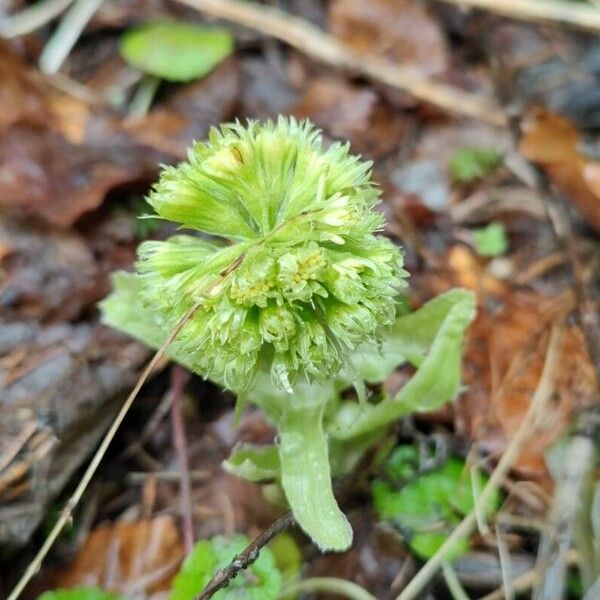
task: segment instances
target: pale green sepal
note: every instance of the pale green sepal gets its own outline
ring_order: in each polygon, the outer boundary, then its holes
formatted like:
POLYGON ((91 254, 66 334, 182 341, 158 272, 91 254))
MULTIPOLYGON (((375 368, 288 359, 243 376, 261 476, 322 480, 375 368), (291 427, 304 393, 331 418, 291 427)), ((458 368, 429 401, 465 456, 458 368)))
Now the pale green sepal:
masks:
MULTIPOLYGON (((281 466, 281 482, 296 521, 318 547, 322 551, 344 551, 351 545, 353 536, 352 529, 347 519, 338 506, 333 493, 326 435, 323 429, 323 417, 325 402, 304 393, 299 396, 295 395, 292 401, 287 403, 279 423, 279 442, 278 447, 281 466)), ((308 386, 303 392, 310 392, 308 386)))
POLYGON ((377 404, 359 405, 348 401, 343 404, 329 430, 336 439, 347 439, 364 434, 390 423, 411 412, 424 412, 434 410, 456 397, 460 386, 461 351, 465 332, 475 314, 475 295, 467 290, 457 289, 446 293, 429 302, 416 312, 398 319, 395 325, 389 342, 391 351, 398 354, 401 348, 417 356, 424 354, 424 360, 408 383, 392 398, 386 398, 377 404))

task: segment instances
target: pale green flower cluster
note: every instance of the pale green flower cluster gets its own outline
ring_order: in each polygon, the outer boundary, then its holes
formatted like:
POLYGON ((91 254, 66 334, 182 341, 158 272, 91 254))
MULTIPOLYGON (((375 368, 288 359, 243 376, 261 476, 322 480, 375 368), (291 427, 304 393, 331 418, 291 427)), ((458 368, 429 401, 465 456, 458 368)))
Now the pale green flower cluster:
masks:
POLYGON ((192 304, 202 304, 175 340, 173 351, 186 354, 195 371, 236 391, 246 389, 259 369, 269 369, 275 386, 291 391, 298 376, 314 382, 335 375, 346 363, 349 352, 365 341, 376 341, 395 319, 397 291, 404 285, 401 252, 390 240, 374 235, 384 226, 383 216, 373 210, 379 194, 370 177, 370 164, 349 153, 348 145, 336 144, 324 150, 320 133, 308 123, 282 117, 276 122, 225 125, 212 131, 207 142, 193 145, 187 162, 164 170, 148 199, 158 215, 205 234, 201 236, 177 235, 164 242, 146 242, 140 246, 138 269, 144 304, 166 334, 175 327, 192 304))

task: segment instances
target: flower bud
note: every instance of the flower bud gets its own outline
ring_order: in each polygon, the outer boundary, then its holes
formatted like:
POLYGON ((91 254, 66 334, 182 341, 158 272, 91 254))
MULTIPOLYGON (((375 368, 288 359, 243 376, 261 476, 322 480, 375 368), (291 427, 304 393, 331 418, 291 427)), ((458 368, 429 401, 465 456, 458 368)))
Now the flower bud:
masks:
POLYGON ((145 242, 139 249, 138 274, 144 303, 167 335, 192 305, 201 304, 173 342, 179 352, 184 352, 196 371, 238 392, 248 386, 259 368, 270 368, 273 384, 290 392, 298 376, 318 381, 334 376, 344 364, 347 352, 364 341, 376 341, 394 320, 398 290, 405 285, 401 251, 387 239, 375 236, 384 224, 382 215, 373 210, 379 194, 370 177, 370 164, 350 154, 348 144, 335 144, 324 150, 320 133, 309 123, 281 117, 277 122, 230 124, 212 130, 208 141, 195 144, 183 164, 164 169, 148 200, 160 216, 199 232, 195 235, 177 235, 163 242, 145 242))

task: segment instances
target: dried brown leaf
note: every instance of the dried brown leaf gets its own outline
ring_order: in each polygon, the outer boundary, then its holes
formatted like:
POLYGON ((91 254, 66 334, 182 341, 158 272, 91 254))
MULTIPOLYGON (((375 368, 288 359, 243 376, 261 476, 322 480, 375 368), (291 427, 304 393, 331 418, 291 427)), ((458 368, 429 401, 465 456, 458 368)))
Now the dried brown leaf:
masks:
POLYGON ((446 41, 439 25, 432 17, 423 3, 412 0, 336 0, 330 5, 329 18, 329 26, 334 35, 350 45, 359 52, 384 56, 423 75, 437 74, 445 70, 449 63, 449 54, 446 41))
POLYGON ((593 228, 600 232, 600 162, 591 160, 580 149, 580 134, 572 123, 563 116, 541 109, 535 109, 523 123, 523 134, 520 144, 520 152, 529 160, 540 165, 546 172, 553 184, 574 203, 593 228))
POLYGON ((56 576, 56 587, 72 587, 80 585, 98 586, 108 591, 122 594, 126 597, 148 597, 157 592, 167 591, 183 556, 183 545, 172 516, 164 515, 150 519, 146 519, 131 523, 124 522, 109 526, 100 527, 92 531, 75 558, 68 568, 56 576))
POLYGON ((389 153, 399 146, 404 127, 404 119, 388 104, 379 98, 378 94, 371 88, 351 84, 344 80, 332 77, 322 77, 313 80, 293 111, 298 117, 307 118, 323 129, 333 137, 351 141, 353 150, 373 158, 377 158, 389 153))

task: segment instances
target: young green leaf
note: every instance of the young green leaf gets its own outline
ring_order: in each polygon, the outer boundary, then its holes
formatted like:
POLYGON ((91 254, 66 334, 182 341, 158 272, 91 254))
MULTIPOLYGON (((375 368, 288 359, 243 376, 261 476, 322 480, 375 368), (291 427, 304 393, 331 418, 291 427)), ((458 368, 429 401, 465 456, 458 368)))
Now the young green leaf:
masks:
MULTIPOLYGON (((377 404, 360 404, 347 401, 343 403, 329 426, 330 433, 334 438, 342 440, 356 437, 385 426, 411 412, 417 411, 422 412, 434 410, 456 397, 460 386, 460 372, 461 356, 464 334, 475 314, 475 295, 467 290, 456 289, 441 295, 424 305, 420 310, 397 319, 384 345, 379 368, 373 360, 368 362, 369 378, 375 375, 384 377, 391 372, 392 363, 384 357, 391 355, 397 357, 404 355, 412 357, 412 362, 419 365, 417 371, 393 398, 385 398, 377 404)), ((354 362, 359 372, 364 368, 358 357, 354 357, 354 362)))
POLYGON ((45 592, 39 596, 37 600, 121 600, 119 596, 102 590, 96 587, 77 587, 66 589, 59 589, 45 592))
POLYGON ((473 231, 473 237, 475 249, 481 256, 488 257, 498 256, 504 254, 508 248, 508 241, 505 229, 502 223, 494 222, 486 226, 473 231))
MULTIPOLYGON (((473 495, 473 486, 469 469, 465 462, 455 458, 449 458, 439 469, 419 475, 415 471, 415 465, 419 463, 416 450, 410 446, 399 446, 387 462, 387 471, 392 481, 376 480, 372 486, 372 493, 374 506, 380 518, 394 523, 406 539, 409 546, 420 557, 426 559, 431 557, 439 548, 463 516, 474 508, 476 500, 473 495), (407 482, 406 475, 414 479, 407 482)), ((482 511, 488 516, 494 513, 500 503, 500 497, 497 492, 482 511)), ((468 541, 463 540, 454 547, 449 556, 454 559, 469 548, 468 541)), ((479 475, 483 486, 487 480, 487 476, 479 475)))
POLYGON ((121 39, 120 50, 123 57, 127 62, 146 73, 172 82, 184 82, 204 77, 233 52, 233 38, 227 30, 176 22, 161 22, 148 24, 127 31, 121 39))
POLYGON ((486 148, 468 147, 457 151, 451 158, 449 166, 451 174, 454 180, 463 183, 468 183, 485 177, 495 170, 502 162, 502 156, 499 152, 492 148, 486 148))
MULTIPOLYGON (((191 600, 201 592, 217 571, 226 567, 240 553, 248 546, 249 540, 245 535, 236 535, 231 537, 217 536, 211 539, 198 542, 184 562, 181 569, 175 578, 169 600, 191 600)), ((272 552, 267 548, 263 548, 255 562, 247 570, 239 572, 226 588, 220 590, 212 596, 213 600, 276 600, 282 585, 282 577, 276 565, 272 552)))
POLYGON ((279 455, 276 447, 271 445, 263 446, 259 446, 248 444, 242 444, 235 447, 227 460, 222 463, 225 470, 249 481, 258 482, 272 481, 279 478, 280 470, 280 464, 279 455))

